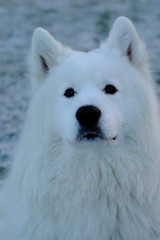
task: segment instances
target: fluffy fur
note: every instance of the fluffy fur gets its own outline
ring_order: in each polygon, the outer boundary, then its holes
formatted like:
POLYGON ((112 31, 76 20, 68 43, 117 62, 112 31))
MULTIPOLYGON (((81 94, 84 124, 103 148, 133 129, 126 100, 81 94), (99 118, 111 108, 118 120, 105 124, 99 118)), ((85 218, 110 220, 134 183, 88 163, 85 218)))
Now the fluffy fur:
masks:
POLYGON ((30 67, 33 80, 33 95, 24 129, 19 144, 13 166, 0 193, 1 198, 0 223, 0 240, 7 240, 153 240, 160 240, 160 140, 158 104, 152 79, 147 64, 145 48, 138 36, 133 24, 126 17, 120 17, 116 21, 106 41, 101 44, 100 48, 87 53, 74 51, 65 47, 51 36, 44 29, 38 28, 34 32, 30 57, 30 67), (76 117, 76 113, 79 107, 92 105, 101 110, 99 125, 105 138, 85 139, 77 140, 80 127, 76 117), (104 89, 107 84, 114 85, 118 91, 114 94, 105 94, 104 89), (65 91, 70 88, 74 89, 74 96, 69 98, 64 95, 65 91))

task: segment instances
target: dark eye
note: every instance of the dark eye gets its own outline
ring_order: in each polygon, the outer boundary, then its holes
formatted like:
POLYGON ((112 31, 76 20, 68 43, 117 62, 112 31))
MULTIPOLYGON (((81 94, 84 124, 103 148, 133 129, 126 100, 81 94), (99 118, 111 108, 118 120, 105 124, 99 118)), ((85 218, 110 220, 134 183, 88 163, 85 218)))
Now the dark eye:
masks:
POLYGON ((119 90, 115 89, 117 88, 112 85, 109 84, 105 86, 104 90, 106 94, 114 94, 119 90))
POLYGON ((66 96, 68 98, 73 97, 75 93, 75 92, 73 88, 70 88, 66 90, 64 94, 64 96, 66 96))

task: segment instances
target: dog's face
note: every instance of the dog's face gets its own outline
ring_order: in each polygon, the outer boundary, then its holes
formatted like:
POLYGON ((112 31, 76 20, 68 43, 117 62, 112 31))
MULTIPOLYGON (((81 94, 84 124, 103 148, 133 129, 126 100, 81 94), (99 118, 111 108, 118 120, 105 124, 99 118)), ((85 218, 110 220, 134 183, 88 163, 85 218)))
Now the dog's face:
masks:
MULTIPOLYGON (((113 63, 104 55, 98 52, 93 52, 89 53, 77 53, 68 59, 59 67, 52 72, 50 78, 56 77, 57 81, 56 86, 53 82, 53 87, 57 88, 59 95, 57 95, 57 106, 55 111, 59 113, 59 127, 57 127, 61 132, 61 136, 65 139, 71 142, 77 142, 87 141, 91 142, 96 141, 105 141, 108 143, 116 143, 120 136, 121 127, 123 120, 123 114, 120 108, 121 108, 123 95, 121 91, 121 87, 117 74, 115 74, 115 67, 117 72, 121 71, 120 66, 114 66, 114 69, 110 69, 113 67, 113 63)), ((123 78, 127 76, 122 76, 123 78)))
MULTIPOLYGON (((135 130, 135 126, 138 127, 137 121, 141 121, 141 105, 143 105, 141 98, 143 94, 140 76, 138 68, 141 60, 137 58, 135 46, 136 46, 135 39, 131 39, 125 50, 125 55, 119 47, 112 46, 113 42, 118 45, 115 39, 117 30, 115 26, 109 38, 107 47, 102 47, 89 53, 75 52, 64 48, 58 43, 53 40, 50 35, 45 36, 45 40, 41 41, 47 33, 40 29, 40 35, 41 43, 40 45, 43 50, 42 43, 46 45, 45 48, 46 54, 39 52, 38 56, 34 57, 33 68, 39 60, 39 72, 35 72, 35 76, 39 78, 39 82, 44 81, 39 88, 41 102, 45 99, 46 104, 44 108, 44 113, 47 117, 46 121, 50 129, 60 138, 64 141, 72 143, 84 143, 103 142, 110 145, 117 145, 123 138, 132 134, 135 130), (56 45, 55 47, 49 45, 56 45), (58 54, 56 58, 54 56, 58 54)), ((38 44, 34 39, 33 52, 35 47, 34 44, 38 44)), ((132 24, 129 31, 134 31, 132 24)), ((131 23, 126 22, 130 25, 131 23)))
POLYGON ((101 53, 101 51, 95 51, 88 53, 75 53, 59 66, 55 67, 49 74, 48 78, 44 84, 46 92, 42 95, 48 98, 49 114, 54 117, 49 123, 59 137, 66 141, 73 143, 78 143, 87 142, 91 144, 94 142, 104 142, 111 145, 116 145, 123 136, 127 134, 128 128, 130 132, 132 126, 138 117, 139 105, 139 79, 136 72, 125 59, 119 60, 110 54, 101 53))

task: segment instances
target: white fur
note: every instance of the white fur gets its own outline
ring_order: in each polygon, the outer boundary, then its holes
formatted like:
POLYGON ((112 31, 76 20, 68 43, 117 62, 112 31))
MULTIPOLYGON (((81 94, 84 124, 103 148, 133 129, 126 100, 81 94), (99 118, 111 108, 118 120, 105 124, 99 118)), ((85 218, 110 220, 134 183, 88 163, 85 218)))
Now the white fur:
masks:
POLYGON ((30 59, 34 91, 31 102, 26 123, 20 141, 15 160, 4 187, 1 191, 0 230, 0 240, 156 240, 160 238, 160 140, 158 103, 155 95, 154 84, 150 76, 146 60, 146 54, 144 46, 140 40, 132 23, 124 17, 120 17, 116 21, 106 42, 102 44, 100 48, 88 53, 76 52, 64 47, 49 35, 47 31, 39 28, 34 32, 30 59), (79 125, 75 115, 80 106, 93 105, 100 109, 102 114, 99 123, 105 136, 105 140, 85 141, 77 141, 79 125), (105 94, 103 90, 106 84, 113 84, 118 90, 116 94, 111 95, 105 94), (75 96, 70 98, 64 96, 65 90, 72 87, 76 92, 75 96), (48 67, 47 72, 40 60, 41 55, 48 67), (116 140, 112 140, 116 136, 116 140))

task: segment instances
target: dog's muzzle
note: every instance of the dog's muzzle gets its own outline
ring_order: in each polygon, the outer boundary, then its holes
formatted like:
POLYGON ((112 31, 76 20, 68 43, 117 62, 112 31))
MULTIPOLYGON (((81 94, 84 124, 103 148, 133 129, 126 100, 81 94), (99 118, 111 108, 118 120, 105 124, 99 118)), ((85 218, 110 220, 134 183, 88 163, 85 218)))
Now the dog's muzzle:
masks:
POLYGON ((97 107, 90 105, 88 106, 83 106, 78 109, 76 113, 76 118, 79 123, 80 126, 79 131, 77 138, 77 140, 85 140, 83 139, 89 140, 93 140, 98 138, 103 139, 103 135, 101 130, 99 126, 98 128, 98 123, 101 116, 101 112, 97 107))

